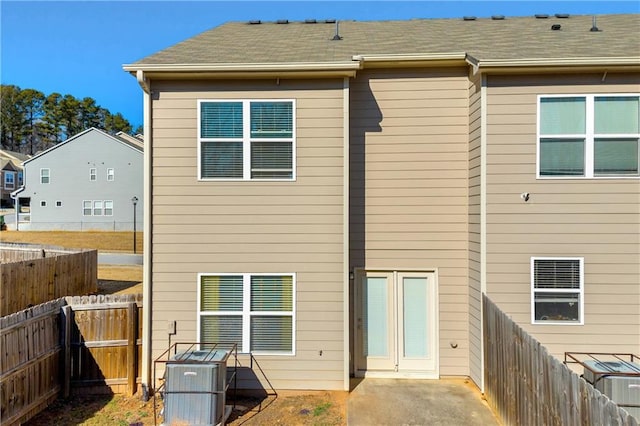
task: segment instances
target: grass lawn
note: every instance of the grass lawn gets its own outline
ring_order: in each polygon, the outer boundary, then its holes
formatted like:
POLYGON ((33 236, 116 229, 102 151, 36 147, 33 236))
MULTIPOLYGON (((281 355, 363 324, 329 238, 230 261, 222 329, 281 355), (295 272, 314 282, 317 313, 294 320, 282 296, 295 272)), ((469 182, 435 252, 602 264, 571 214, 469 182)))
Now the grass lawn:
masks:
MULTIPOLYGON (((133 252, 133 232, 108 232, 86 231, 1 231, 0 236, 0 242, 32 243, 59 246, 69 248, 90 248, 97 249, 104 252, 133 252)), ((143 245, 143 232, 136 232, 136 253, 142 253, 143 245)))
MULTIPOLYGON (((1 231, 0 236, 0 242, 9 242, 39 244, 57 246, 68 248, 78 248, 97 249, 104 252, 116 252, 133 253, 133 232, 59 231, 1 231)), ((142 266, 138 265, 98 265, 98 294, 129 294, 142 292, 142 266)), ((142 232, 137 232, 136 238, 137 253, 142 254, 142 242, 143 236, 142 232)))

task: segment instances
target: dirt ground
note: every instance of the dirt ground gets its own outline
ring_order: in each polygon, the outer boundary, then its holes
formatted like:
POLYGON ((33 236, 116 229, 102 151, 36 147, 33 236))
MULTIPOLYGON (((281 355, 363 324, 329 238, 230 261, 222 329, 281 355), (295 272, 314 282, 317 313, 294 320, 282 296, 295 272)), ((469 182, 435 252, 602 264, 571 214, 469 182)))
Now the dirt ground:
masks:
MULTIPOLYGON (((283 392, 263 398, 239 398, 235 401, 235 407, 228 420, 228 425, 325 425, 329 426, 346 424, 346 410, 347 392, 283 392)), ((111 425, 136 426, 160 424, 163 419, 158 415, 162 405, 159 399, 155 402, 158 416, 154 423, 153 398, 144 403, 138 396, 130 397, 115 395, 98 397, 76 397, 66 401, 58 400, 45 410, 25 424, 25 426, 54 425, 66 426, 77 425, 111 425)), ((232 405, 234 401, 228 398, 227 404, 232 405)))
POLYGON ((133 294, 142 293, 142 275, 143 273, 141 265, 122 266, 116 265, 98 265, 98 294, 133 294))

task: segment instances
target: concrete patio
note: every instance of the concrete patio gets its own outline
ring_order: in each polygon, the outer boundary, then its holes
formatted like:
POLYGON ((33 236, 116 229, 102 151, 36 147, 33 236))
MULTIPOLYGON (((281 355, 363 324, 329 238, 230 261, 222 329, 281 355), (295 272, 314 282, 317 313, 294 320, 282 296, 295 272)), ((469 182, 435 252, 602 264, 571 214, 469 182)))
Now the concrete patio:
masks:
POLYGON ((352 390, 347 403, 347 418, 349 426, 394 425, 500 425, 500 423, 487 404, 478 390, 472 382, 461 379, 430 380, 368 379, 352 379, 352 390))

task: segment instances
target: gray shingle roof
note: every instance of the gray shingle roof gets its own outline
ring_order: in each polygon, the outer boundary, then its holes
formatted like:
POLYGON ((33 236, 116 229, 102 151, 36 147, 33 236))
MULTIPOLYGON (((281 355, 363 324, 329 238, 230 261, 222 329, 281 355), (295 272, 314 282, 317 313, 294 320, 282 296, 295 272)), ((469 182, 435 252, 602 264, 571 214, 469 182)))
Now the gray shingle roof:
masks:
POLYGON ((339 21, 339 30, 342 40, 333 41, 336 24, 321 21, 317 23, 291 22, 287 24, 234 22, 222 25, 142 59, 134 64, 245 64, 310 62, 325 63, 351 61, 353 55, 396 54, 430 54, 464 52, 481 61, 492 60, 640 57, 640 14, 597 15, 597 27, 602 31, 592 32, 592 16, 571 16, 565 19, 551 16, 547 19, 528 17, 506 18, 502 20, 483 18, 471 21, 460 19, 418 19, 402 21, 339 21), (562 25, 559 30, 551 30, 553 24, 562 25))

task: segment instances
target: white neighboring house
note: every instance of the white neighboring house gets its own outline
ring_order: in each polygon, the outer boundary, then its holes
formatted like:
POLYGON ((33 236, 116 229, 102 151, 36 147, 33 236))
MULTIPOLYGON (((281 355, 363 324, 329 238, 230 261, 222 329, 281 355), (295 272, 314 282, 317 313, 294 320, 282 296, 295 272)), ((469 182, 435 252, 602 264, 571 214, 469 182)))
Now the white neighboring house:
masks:
POLYGON ((113 136, 95 128, 90 128, 45 151, 38 154, 24 162, 24 185, 10 195, 16 200, 17 230, 133 230, 135 217, 135 228, 142 230, 143 186, 143 144, 141 140, 121 132, 113 136))

